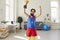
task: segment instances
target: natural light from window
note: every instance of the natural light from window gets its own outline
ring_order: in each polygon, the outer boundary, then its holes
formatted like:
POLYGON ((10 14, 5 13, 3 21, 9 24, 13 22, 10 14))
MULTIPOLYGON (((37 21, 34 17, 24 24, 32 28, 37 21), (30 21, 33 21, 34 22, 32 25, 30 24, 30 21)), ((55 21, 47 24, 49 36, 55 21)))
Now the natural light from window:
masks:
POLYGON ((6 21, 13 21, 14 13, 14 0, 6 0, 6 21))
POLYGON ((59 22, 58 15, 58 1, 51 1, 51 21, 57 23, 59 22))

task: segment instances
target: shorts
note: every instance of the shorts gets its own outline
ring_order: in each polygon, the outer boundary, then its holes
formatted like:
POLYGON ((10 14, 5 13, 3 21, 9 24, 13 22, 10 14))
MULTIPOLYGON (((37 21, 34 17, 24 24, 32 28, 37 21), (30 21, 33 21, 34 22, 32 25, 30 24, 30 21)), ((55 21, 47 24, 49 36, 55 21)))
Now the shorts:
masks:
POLYGON ((27 37, 36 36, 37 36, 37 34, 36 29, 31 28, 27 28, 26 35, 27 37))

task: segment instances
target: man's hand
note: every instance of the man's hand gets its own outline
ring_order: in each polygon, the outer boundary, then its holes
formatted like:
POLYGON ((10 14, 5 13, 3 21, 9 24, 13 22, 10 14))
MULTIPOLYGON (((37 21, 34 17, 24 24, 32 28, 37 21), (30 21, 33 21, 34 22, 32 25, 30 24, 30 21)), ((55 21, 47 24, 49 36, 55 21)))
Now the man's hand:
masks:
POLYGON ((27 4, 30 2, 27 0, 25 0, 26 4, 25 2, 24 8, 27 9, 27 4))
POLYGON ((40 13, 36 15, 36 18, 40 16, 42 12, 41 6, 39 6, 40 13))
POLYGON ((27 4, 30 2, 28 0, 24 1, 27 3, 24 5, 24 14, 27 16, 29 16, 26 11, 27 7, 27 4))
POLYGON ((40 5, 40 16, 42 13, 42 9, 40 5))
POLYGON ((41 6, 39 6, 40 8, 41 10, 41 6))
POLYGON ((24 8, 27 9, 27 5, 24 5, 24 8))

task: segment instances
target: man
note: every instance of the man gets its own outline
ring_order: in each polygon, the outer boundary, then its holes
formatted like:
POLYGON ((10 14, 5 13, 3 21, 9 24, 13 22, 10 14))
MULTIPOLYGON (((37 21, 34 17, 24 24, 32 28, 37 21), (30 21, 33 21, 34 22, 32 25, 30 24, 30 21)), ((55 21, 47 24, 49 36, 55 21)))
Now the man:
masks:
MULTIPOLYGON (((26 35, 28 39, 29 40, 30 40, 31 36, 32 38, 32 40, 35 40, 36 35, 37 37, 36 28, 36 18, 40 16, 42 11, 41 10, 41 6, 38 8, 40 9, 40 13, 38 15, 34 15, 36 11, 35 9, 31 9, 31 11, 30 15, 26 12, 26 8, 25 8, 24 7, 24 12, 27 17, 28 17, 27 22, 27 28, 26 35)), ((25 6, 26 7, 26 4, 25 6)))

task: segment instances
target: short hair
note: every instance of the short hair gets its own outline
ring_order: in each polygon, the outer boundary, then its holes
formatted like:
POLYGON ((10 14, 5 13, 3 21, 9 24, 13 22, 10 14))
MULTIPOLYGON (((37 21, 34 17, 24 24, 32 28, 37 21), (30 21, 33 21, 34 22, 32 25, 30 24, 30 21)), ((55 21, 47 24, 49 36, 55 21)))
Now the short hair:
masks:
POLYGON ((31 11, 31 13, 33 9, 35 13, 36 11, 36 10, 32 8, 31 11))

